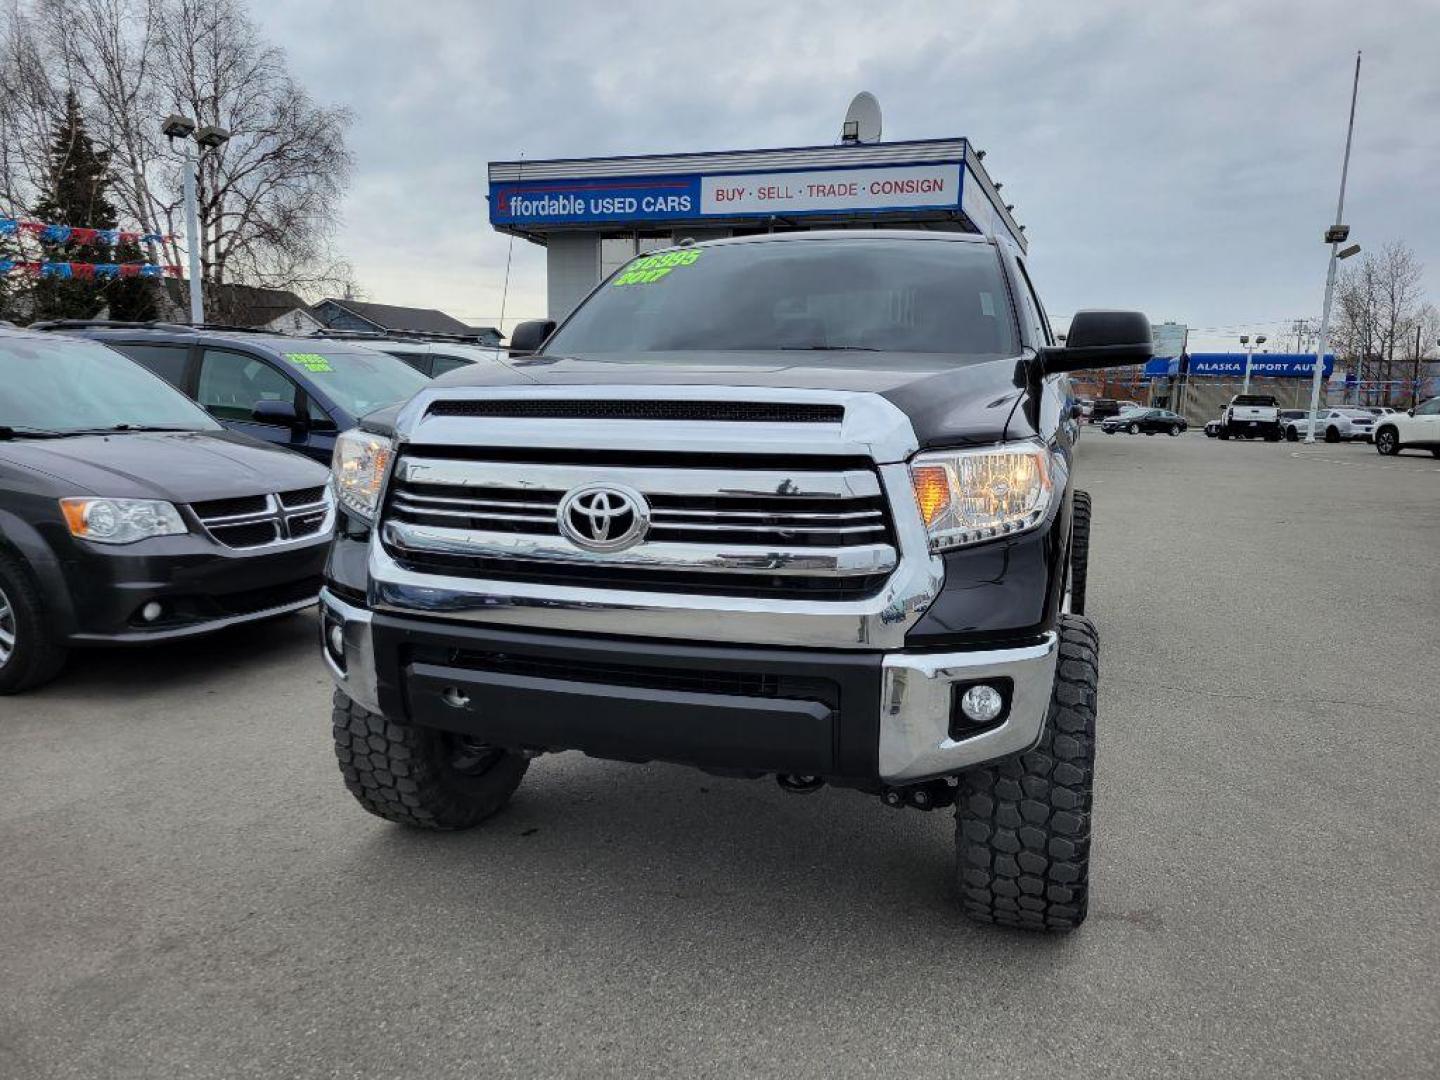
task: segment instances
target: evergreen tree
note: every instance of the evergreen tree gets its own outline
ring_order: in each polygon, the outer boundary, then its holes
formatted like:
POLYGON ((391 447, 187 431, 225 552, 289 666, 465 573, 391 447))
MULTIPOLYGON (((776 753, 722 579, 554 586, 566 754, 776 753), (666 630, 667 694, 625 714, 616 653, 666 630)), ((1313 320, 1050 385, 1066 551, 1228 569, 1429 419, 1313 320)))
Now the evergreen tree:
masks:
MULTIPOLYGON (((107 197, 110 182, 108 154, 96 148, 86 129, 74 92, 67 93, 63 115, 59 118, 52 147, 47 189, 31 211, 42 222, 86 228, 113 229, 119 225, 116 210, 107 197)), ((112 319, 154 318, 154 285, 148 280, 43 277, 34 282, 32 293, 34 318, 93 318, 108 306, 112 319)), ((143 257, 137 245, 78 244, 72 240, 64 243, 42 242, 43 260, 53 262, 109 263, 142 261, 143 257)))

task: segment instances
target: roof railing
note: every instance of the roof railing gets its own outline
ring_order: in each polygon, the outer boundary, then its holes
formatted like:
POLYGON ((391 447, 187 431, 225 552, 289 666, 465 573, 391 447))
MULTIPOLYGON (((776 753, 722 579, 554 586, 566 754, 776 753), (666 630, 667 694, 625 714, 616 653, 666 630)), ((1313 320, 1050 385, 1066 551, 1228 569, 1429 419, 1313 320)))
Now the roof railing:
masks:
POLYGON ((94 328, 107 328, 148 330, 174 332, 192 331, 194 328, 188 325, 157 321, 132 321, 101 319, 55 319, 32 322, 27 329, 42 331, 94 328))
POLYGON ((497 344, 488 337, 477 334, 461 334, 445 332, 398 329, 390 329, 370 331, 322 328, 313 331, 307 336, 314 337, 346 338, 363 340, 427 341, 460 343, 492 348, 503 348, 503 344, 497 344))

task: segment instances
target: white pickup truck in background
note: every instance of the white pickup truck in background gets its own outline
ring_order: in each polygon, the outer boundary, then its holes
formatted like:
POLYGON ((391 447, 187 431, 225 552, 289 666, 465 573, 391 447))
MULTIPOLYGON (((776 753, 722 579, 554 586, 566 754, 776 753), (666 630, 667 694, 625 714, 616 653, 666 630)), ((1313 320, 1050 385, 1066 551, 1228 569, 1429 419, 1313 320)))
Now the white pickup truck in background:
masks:
POLYGON ((1220 439, 1262 437, 1269 441, 1278 441, 1281 437, 1280 411, 1276 398, 1269 395, 1241 394, 1233 397, 1222 415, 1219 435, 1220 439))

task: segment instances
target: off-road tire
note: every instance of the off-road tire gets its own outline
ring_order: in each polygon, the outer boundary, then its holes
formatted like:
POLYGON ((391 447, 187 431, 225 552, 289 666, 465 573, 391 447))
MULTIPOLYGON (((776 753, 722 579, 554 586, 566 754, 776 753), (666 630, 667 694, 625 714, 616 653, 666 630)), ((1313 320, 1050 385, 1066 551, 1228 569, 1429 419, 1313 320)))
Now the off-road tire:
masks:
POLYGON ((332 725, 335 751, 347 788, 364 809, 386 820, 415 827, 444 831, 471 828, 500 810, 515 791, 529 766, 527 757, 497 750, 493 762, 476 775, 456 770, 457 737, 440 730, 396 723, 355 703, 337 689, 333 698, 332 725))
POLYGON ((6 660, 0 664, 0 695, 14 694, 36 687, 53 679, 65 664, 68 650, 56 641, 44 615, 45 605, 39 590, 26 567, 10 554, 0 551, 0 610, 8 606, 9 614, 0 625, 13 625, 15 641, 6 660))
POLYGON ((1384 456, 1395 456, 1400 452, 1401 446, 1396 429, 1392 427, 1382 427, 1376 433, 1374 437, 1377 452, 1384 456))
POLYGON ((957 880, 964 912, 973 920, 1039 931, 1070 931, 1081 925, 1087 915, 1099 641, 1092 623, 1082 616, 1062 615, 1056 679, 1043 735, 1033 750, 960 775, 956 814, 957 880))
POLYGON ((1072 511, 1070 560, 1070 611, 1076 614, 1084 614, 1088 576, 1088 554, 1092 516, 1092 499, 1087 491, 1075 490, 1072 511))

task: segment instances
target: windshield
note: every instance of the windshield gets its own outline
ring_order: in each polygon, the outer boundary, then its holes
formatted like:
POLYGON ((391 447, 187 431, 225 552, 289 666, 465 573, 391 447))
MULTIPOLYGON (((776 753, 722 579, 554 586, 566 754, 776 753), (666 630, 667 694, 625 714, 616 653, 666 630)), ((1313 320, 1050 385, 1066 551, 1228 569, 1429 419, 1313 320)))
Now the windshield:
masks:
POLYGON ((429 378, 395 356, 377 349, 321 343, 293 344, 294 352, 282 346, 284 358, 342 409, 357 417, 381 407, 406 400, 430 382, 429 378))
POLYGON ((678 249, 638 258, 607 281, 546 344, 545 354, 614 354, 613 359, 647 362, 646 354, 670 351, 811 350, 865 350, 958 355, 981 360, 1018 354, 1016 327, 997 252, 988 245, 949 241, 859 238, 846 239, 763 241, 678 249))
POLYGON ((67 433, 123 427, 192 430, 219 430, 219 426, 205 412, 169 384, 121 354, 95 342, 47 334, 0 334, 0 426, 16 429, 67 433))

